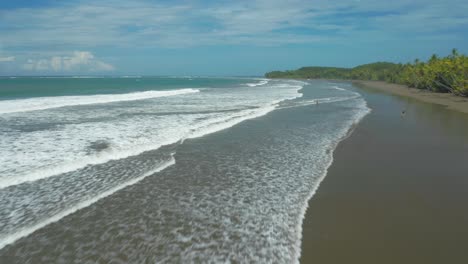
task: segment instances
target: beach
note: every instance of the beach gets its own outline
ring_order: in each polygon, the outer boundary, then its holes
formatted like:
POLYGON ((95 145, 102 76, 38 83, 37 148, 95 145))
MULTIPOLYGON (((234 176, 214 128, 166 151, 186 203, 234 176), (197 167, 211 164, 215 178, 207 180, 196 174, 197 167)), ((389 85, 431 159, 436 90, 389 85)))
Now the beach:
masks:
POLYGON ((417 91, 400 86, 373 82, 357 82, 360 87, 357 91, 362 94, 372 111, 356 127, 350 136, 339 144, 334 153, 334 160, 316 193, 310 200, 303 226, 303 234, 301 263, 468 263, 468 225, 468 212, 466 204, 468 197, 468 119, 466 98, 417 91))
POLYGON ((5 1, 0 2, 0 189, 0 264, 101 263, 187 263, 448 264, 468 264, 468 15, 468 1, 330 1, 207 1, 113 1, 5 1))
POLYGON ((467 115, 440 105, 423 103, 413 98, 393 96, 378 90, 354 87, 350 82, 319 80, 283 80, 231 78, 185 78, 143 77, 136 80, 125 78, 24 78, 0 80, 16 89, 4 90, 0 105, 1 149, 0 161, 3 165, 0 180, 0 263, 93 263, 97 262, 138 263, 213 263, 223 262, 246 263, 297 263, 302 258, 303 263, 413 263, 447 260, 464 260, 468 217, 465 208, 468 135, 467 115), (80 89, 62 89, 66 83, 80 89))

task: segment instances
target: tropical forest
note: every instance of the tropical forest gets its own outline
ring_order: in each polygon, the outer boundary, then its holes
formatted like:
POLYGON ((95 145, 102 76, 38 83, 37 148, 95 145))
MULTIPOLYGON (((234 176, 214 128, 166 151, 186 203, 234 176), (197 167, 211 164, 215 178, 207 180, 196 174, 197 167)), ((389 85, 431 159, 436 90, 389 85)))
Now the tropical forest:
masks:
POLYGON ((264 74, 268 78, 318 79, 368 80, 379 81, 405 85, 409 87, 436 92, 448 93, 452 93, 459 96, 468 96, 468 56, 461 54, 454 48, 449 56, 441 57, 434 54, 428 61, 421 61, 417 59, 412 63, 400 64, 385 62, 379 62, 362 65, 352 68, 322 67, 303 67, 297 70, 279 71, 274 71, 264 74))

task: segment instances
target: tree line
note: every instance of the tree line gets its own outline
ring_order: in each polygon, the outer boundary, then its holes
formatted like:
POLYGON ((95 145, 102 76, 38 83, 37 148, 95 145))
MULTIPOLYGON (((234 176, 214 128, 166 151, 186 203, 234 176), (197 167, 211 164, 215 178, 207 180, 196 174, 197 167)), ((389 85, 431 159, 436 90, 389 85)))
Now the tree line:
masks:
POLYGON ((402 64, 398 64, 386 62, 380 62, 362 65, 352 68, 322 67, 304 67, 296 70, 282 71, 274 71, 264 74, 268 78, 284 78, 307 79, 334 79, 357 80, 366 80, 383 81, 393 83, 406 85, 410 87, 436 92, 451 93, 461 96, 468 96, 468 56, 461 54, 454 48, 451 54, 445 57, 439 57, 434 54, 428 61, 424 62, 417 59, 412 63, 402 64))

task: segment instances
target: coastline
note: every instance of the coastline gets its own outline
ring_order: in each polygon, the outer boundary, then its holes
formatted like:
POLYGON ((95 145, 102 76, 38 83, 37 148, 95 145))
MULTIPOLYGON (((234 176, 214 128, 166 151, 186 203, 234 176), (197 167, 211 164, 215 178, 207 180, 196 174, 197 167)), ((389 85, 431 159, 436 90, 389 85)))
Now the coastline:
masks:
POLYGON ((466 97, 456 96, 452 94, 446 93, 437 93, 419 89, 407 87, 406 85, 393 84, 381 81, 364 81, 356 80, 351 82, 358 87, 363 87, 377 90, 389 93, 396 95, 408 97, 416 99, 424 102, 442 105, 452 110, 463 112, 468 114, 468 98, 466 97))
POLYGON ((303 224, 303 234, 301 263, 435 263, 468 261, 463 245, 468 244, 468 228, 465 224, 468 218, 464 203, 468 198, 466 191, 468 179, 465 175, 468 167, 462 156, 468 151, 468 116, 459 102, 448 95, 414 91, 384 83, 364 82, 354 82, 372 110, 357 126, 349 137, 340 142, 333 155, 333 162, 315 194, 309 201, 309 205, 303 224), (402 108, 408 112, 401 117, 402 108))

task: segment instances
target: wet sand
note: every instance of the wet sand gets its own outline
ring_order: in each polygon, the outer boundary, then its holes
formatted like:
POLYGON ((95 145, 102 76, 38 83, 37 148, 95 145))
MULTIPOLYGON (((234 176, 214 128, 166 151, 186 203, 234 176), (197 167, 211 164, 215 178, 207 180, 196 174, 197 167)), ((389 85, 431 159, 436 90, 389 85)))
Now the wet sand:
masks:
MULTIPOLYGON (((334 153, 334 161, 316 194, 309 202, 309 207, 303 224, 302 263, 413 263, 468 263, 468 115, 437 104, 425 103, 410 96, 391 95, 385 92, 389 87, 380 86, 372 89, 362 87, 358 90, 365 98, 372 111, 356 128, 350 137, 340 143, 334 153), (401 116, 403 109, 407 113, 401 116)), ((365 86, 372 85, 366 81, 365 86)))

